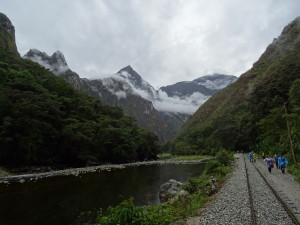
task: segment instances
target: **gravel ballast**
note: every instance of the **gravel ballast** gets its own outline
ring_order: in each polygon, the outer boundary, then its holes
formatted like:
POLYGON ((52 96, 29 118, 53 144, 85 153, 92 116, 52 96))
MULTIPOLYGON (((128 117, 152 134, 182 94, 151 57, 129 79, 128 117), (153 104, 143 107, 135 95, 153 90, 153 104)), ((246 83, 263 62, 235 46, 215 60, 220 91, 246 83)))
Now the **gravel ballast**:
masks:
POLYGON ((219 224, 226 225, 224 224, 247 225, 251 225, 251 214, 247 184, 245 168, 243 159, 241 154, 236 162, 236 166, 235 170, 232 175, 223 186, 215 200, 209 204, 209 205, 204 211, 199 220, 196 224, 203 225, 219 224))
MULTIPOLYGON (((256 216, 257 224, 262 224, 283 225, 294 224, 285 210, 276 198, 261 176, 256 170, 251 162, 247 158, 246 163, 248 170, 249 177, 251 189, 256 216)), ((263 170, 267 170, 266 166, 263 170)))
MULTIPOLYGON (((252 196, 252 200, 254 204, 257 224, 264 225, 290 225, 294 224, 285 210, 268 187, 263 179, 255 169, 252 163, 251 164, 246 156, 244 163, 243 155, 238 154, 235 164, 236 168, 231 177, 226 182, 214 200, 208 204, 206 208, 202 212, 199 218, 193 223, 187 223, 190 225, 218 224, 227 225, 242 225, 252 224, 249 196, 246 177, 245 162, 247 166, 252 196)), ((282 200, 288 204, 296 214, 299 210, 300 194, 300 187, 298 183, 294 181, 293 177, 288 174, 283 174, 277 169, 269 173, 263 161, 260 159, 255 164, 276 191, 282 200)))

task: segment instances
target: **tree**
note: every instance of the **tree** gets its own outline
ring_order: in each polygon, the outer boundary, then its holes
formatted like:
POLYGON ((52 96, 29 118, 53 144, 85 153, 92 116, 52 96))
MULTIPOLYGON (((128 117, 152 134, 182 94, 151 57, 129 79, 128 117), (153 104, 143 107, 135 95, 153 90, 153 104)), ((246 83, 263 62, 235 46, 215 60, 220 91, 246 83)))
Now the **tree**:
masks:
POLYGON ((291 143, 294 152, 293 153, 294 160, 296 160, 295 158, 297 153, 297 151, 299 155, 300 145, 300 79, 298 79, 293 82, 293 84, 290 89, 289 94, 289 106, 290 112, 288 116, 287 114, 287 119, 290 124, 291 124, 290 129, 291 143))

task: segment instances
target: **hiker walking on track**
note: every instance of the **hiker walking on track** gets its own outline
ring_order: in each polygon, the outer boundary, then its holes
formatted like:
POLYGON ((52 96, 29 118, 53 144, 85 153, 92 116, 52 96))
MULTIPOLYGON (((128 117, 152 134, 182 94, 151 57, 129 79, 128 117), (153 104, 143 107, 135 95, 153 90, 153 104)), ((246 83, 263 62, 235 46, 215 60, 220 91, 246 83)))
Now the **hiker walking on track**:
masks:
POLYGON ((265 163, 266 161, 267 167, 269 172, 271 173, 271 171, 274 166, 273 162, 273 158, 270 158, 268 155, 264 160, 265 163))
POLYGON ((280 170, 281 168, 282 173, 285 173, 285 168, 288 163, 288 161, 282 154, 279 158, 278 156, 278 163, 280 170))
POLYGON ((251 151, 249 154, 249 159, 251 163, 253 160, 253 153, 251 151))

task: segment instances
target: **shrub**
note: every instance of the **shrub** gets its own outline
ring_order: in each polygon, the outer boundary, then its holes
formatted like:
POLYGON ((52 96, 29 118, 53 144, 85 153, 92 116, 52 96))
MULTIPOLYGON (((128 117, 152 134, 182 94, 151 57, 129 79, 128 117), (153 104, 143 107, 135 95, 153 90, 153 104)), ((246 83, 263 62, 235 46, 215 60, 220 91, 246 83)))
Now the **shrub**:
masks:
POLYGON ((113 207, 109 207, 104 215, 101 211, 98 217, 96 225, 167 225, 174 221, 177 221, 184 218, 197 215, 197 211, 209 198, 200 194, 194 194, 192 195, 184 196, 180 196, 175 200, 166 204, 162 204, 153 206, 142 207, 144 206, 135 206, 132 198, 124 201, 117 206, 113 207))
POLYGON ((191 194, 195 193, 202 189, 208 184, 209 177, 208 175, 204 175, 197 178, 190 178, 187 183, 186 182, 183 186, 183 189, 187 191, 191 194))
POLYGON ((296 164, 289 165, 288 168, 287 168, 290 173, 294 175, 296 181, 300 183, 300 163, 294 163, 296 164))
POLYGON ((204 173, 207 174, 214 174, 217 167, 221 165, 220 162, 219 162, 216 160, 211 160, 207 162, 204 173))
POLYGON ((228 166, 222 165, 220 166, 218 166, 215 170, 216 175, 220 176, 221 177, 222 177, 229 173, 230 172, 230 168, 228 166))
POLYGON ((117 225, 115 224, 122 225, 166 225, 175 219, 170 215, 169 210, 165 205, 153 206, 145 207, 139 206, 135 206, 132 198, 129 199, 124 201, 117 206, 108 208, 106 214, 100 213, 98 217, 98 221, 97 225, 117 225))
POLYGON ((229 165, 232 159, 232 157, 230 153, 224 149, 223 149, 217 153, 216 156, 216 160, 222 165, 229 165))

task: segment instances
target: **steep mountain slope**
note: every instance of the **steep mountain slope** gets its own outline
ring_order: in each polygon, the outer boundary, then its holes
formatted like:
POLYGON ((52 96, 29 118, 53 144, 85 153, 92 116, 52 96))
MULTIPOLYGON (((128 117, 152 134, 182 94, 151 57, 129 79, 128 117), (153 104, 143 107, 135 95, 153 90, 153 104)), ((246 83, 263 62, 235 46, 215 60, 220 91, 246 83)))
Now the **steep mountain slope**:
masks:
POLYGON ((10 52, 18 56, 20 56, 19 55, 15 41, 15 29, 10 20, 6 16, 5 14, 1 13, 0 14, 0 48, 5 49, 10 52))
POLYGON ((146 99, 150 101, 153 101, 158 97, 157 94, 156 90, 146 81, 129 65, 118 71, 116 75, 121 77, 124 78, 127 83, 141 96, 146 99))
POLYGON ((121 70, 115 75, 111 77, 95 80, 81 79, 78 74, 69 69, 63 54, 58 51, 51 56, 49 56, 45 53, 35 49, 32 49, 22 57, 26 58, 38 63, 51 71, 58 76, 62 77, 75 88, 86 92, 93 97, 100 100, 105 104, 121 107, 124 111, 125 115, 133 117, 139 126, 157 134, 161 142, 163 143, 171 139, 176 134, 171 132, 168 126, 158 112, 153 106, 152 102, 140 96, 147 90, 150 97, 154 97, 155 92, 152 92, 151 86, 147 83, 129 66, 128 66, 121 70))
POLYGON ((256 148, 259 141, 260 130, 257 123, 268 116, 273 109, 278 108, 283 109, 283 104, 288 101, 288 93, 294 81, 300 78, 300 16, 284 28, 282 34, 269 45, 266 50, 257 62, 253 65, 252 69, 245 73, 235 82, 213 96, 204 104, 198 110, 184 125, 180 133, 173 144, 173 151, 178 152, 188 151, 195 152, 211 152, 213 148, 224 147, 228 149, 243 149, 256 148))
MULTIPOLYGON (((62 79, 36 63, 20 58, 16 53, 11 51, 11 46, 4 43, 9 39, 5 38, 0 41, 0 91, 0 166, 16 167, 45 166, 61 167, 82 166, 107 162, 124 162, 149 159, 155 159, 159 147, 157 136, 150 132, 140 128, 128 117, 124 116, 120 108, 104 105, 90 97, 86 94, 73 88, 62 79)), ((5 26, 0 26, 0 33, 11 37, 10 30, 5 26)), ((61 54, 57 53, 54 58, 64 61, 61 54)))
POLYGON ((98 94, 98 98, 105 104, 119 106, 123 109, 125 114, 132 117, 136 120, 138 125, 144 128, 157 134, 161 142, 164 143, 173 138, 174 136, 165 122, 161 117, 158 112, 153 106, 152 102, 140 96, 128 83, 116 76, 111 77, 97 80, 90 80, 89 84, 93 91, 98 94))

